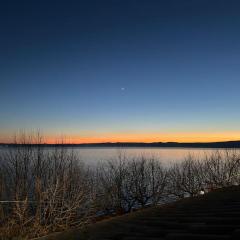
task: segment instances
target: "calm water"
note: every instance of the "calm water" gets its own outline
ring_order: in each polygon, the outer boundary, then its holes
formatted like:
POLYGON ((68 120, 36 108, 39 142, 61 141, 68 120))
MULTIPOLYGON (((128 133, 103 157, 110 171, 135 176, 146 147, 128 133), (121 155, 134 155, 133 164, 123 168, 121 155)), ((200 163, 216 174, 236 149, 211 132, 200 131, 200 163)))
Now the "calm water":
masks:
POLYGON ((102 162, 113 159, 117 159, 119 155, 124 155, 128 157, 142 157, 140 156, 149 157, 153 157, 165 164, 169 164, 173 162, 179 162, 185 159, 189 154, 197 158, 201 158, 205 156, 203 155, 209 154, 215 151, 224 151, 221 149, 205 149, 195 148, 197 149, 191 148, 78 148, 74 150, 79 156, 81 160, 90 165, 94 164, 98 162, 102 162))
MULTIPOLYGON (((80 158, 83 162, 90 165, 94 165, 100 162, 117 159, 119 155, 123 155, 127 157, 142 157, 140 156, 149 157, 153 157, 158 160, 167 165, 173 162, 179 162, 185 159, 189 154, 200 159, 205 156, 203 155, 210 154, 215 151, 225 151, 221 149, 211 149, 207 148, 203 149, 199 148, 115 148, 105 147, 97 148, 92 147, 88 148, 84 148, 78 147, 80 148, 73 148, 73 150, 80 158)), ((8 150, 6 148, 0 148, 0 152, 8 150)), ((50 150, 52 149, 47 149, 50 150)))

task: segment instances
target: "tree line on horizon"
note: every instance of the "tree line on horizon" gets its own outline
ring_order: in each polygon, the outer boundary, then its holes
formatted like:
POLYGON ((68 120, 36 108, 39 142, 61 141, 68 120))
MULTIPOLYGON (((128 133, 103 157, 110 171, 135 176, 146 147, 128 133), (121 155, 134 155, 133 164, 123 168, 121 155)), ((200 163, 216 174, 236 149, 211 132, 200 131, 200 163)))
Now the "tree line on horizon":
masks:
POLYGON ((234 140, 236 141, 231 141, 209 142, 153 142, 149 143, 141 142, 111 142, 89 143, 67 143, 63 141, 62 142, 50 143, 43 142, 39 143, 34 142, 26 144, 16 143, 18 142, 6 143, 0 143, 0 146, 7 147, 16 147, 29 145, 33 146, 37 146, 38 145, 42 147, 64 147, 62 146, 71 147, 102 147, 100 146, 107 147, 178 147, 199 148, 240 148, 240 140, 234 140))

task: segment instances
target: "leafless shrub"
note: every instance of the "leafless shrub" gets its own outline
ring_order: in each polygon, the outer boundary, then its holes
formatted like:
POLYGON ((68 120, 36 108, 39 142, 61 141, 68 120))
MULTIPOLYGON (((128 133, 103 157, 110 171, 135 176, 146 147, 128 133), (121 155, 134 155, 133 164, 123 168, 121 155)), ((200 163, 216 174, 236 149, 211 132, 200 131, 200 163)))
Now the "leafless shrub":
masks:
POLYGON ((104 209, 112 209, 118 212, 129 212, 135 207, 141 206, 142 207, 148 204, 157 204, 163 196, 166 185, 166 180, 167 174, 165 170, 162 166, 160 162, 154 159, 148 159, 143 157, 139 158, 127 158, 124 156, 120 156, 117 161, 111 161, 104 165, 99 169, 99 189, 101 193, 99 198, 103 201, 101 207, 104 209))
POLYGON ((184 197, 186 194, 192 196, 196 195, 204 186, 205 180, 205 174, 202 162, 198 160, 193 158, 193 156, 189 155, 184 161, 180 163, 176 163, 171 166, 168 173, 168 190, 169 194, 171 194, 177 197, 184 197))
POLYGON ((168 183, 168 189, 169 193, 174 195, 178 197, 182 197, 187 194, 191 196, 197 195, 202 188, 208 191, 216 188, 228 186, 235 185, 240 183, 240 154, 235 150, 223 150, 221 151, 214 151, 210 154, 206 154, 204 159, 199 160, 194 158, 193 156, 189 155, 187 159, 180 163, 174 164, 170 167, 168 175, 169 179, 168 183))
POLYGON ((227 150, 223 151, 216 151, 214 152, 210 155, 205 156, 204 162, 204 166, 206 178, 206 184, 211 188, 221 187, 233 185, 238 184, 240 183, 240 153, 235 150, 227 150))
POLYGON ((161 163, 153 158, 149 159, 142 157, 139 159, 134 159, 129 162, 129 168, 132 179, 133 193, 132 194, 138 203, 142 206, 144 206, 149 203, 154 204, 158 203, 164 195, 166 184, 166 180, 167 174, 166 170, 162 167, 161 163))
POLYGON ((113 209, 118 212, 124 212, 127 207, 128 212, 134 204, 135 199, 132 199, 131 192, 131 177, 129 173, 128 166, 128 161, 124 155, 119 154, 118 159, 110 161, 100 166, 98 170, 98 194, 100 206, 104 210, 108 211, 113 209))
POLYGON ((8 200, 1 202, 1 223, 0 231, 3 236, 8 237, 16 236, 20 235, 29 237, 40 236, 55 231, 63 230, 72 227, 78 227, 86 223, 91 209, 91 202, 89 199, 90 191, 88 171, 74 154, 74 153, 63 147, 60 147, 50 151, 46 151, 41 147, 37 145, 31 145, 29 141, 27 142, 25 138, 22 138, 21 146, 9 150, 2 154, 2 158, 0 172, 0 177, 1 194, 2 200, 8 200))

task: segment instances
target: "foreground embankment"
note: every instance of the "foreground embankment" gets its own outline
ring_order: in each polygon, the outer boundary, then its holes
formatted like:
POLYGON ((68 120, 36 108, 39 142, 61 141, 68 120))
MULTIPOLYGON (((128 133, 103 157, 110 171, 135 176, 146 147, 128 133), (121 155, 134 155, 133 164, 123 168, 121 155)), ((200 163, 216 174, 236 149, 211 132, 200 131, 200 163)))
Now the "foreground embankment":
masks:
POLYGON ((142 240, 149 239, 153 240, 166 239, 170 240, 179 239, 191 240, 200 239, 210 240, 213 239, 240 239, 240 186, 233 186, 235 187, 222 188, 201 196, 186 198, 173 203, 162 206, 157 206, 132 213, 99 222, 82 230, 72 230, 61 233, 57 233, 47 237, 41 238, 41 240, 53 240, 57 239, 61 240, 70 239, 88 240, 89 239, 104 240, 108 239, 129 240, 134 240, 138 239, 142 240))

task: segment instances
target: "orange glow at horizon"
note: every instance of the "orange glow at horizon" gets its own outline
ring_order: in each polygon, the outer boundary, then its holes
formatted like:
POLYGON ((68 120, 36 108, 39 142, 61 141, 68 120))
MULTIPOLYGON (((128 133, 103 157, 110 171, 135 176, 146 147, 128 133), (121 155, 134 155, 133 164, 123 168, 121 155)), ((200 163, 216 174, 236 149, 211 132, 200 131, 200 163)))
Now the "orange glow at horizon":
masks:
MULTIPOLYGON (((131 134, 127 133, 109 134, 101 134, 101 136, 95 135, 97 136, 87 136, 83 137, 79 136, 72 136, 66 138, 66 142, 71 143, 89 143, 112 142, 144 142, 148 143, 153 142, 208 142, 221 141, 240 140, 240 132, 233 132, 211 133, 185 133, 180 132, 176 133, 141 133, 137 134, 135 133, 131 134)), ((47 143, 55 143, 57 138, 51 137, 53 138, 48 138, 47 143)))
MULTIPOLYGON (((59 137, 56 135, 45 135, 44 140, 43 138, 43 143, 70 143, 74 144, 89 143, 93 143, 116 142, 144 142, 148 143, 153 142, 208 142, 229 141, 240 140, 240 131, 229 131, 225 132, 218 132, 214 133, 206 132, 182 132, 160 133, 131 133, 133 134, 127 133, 101 133, 103 134, 98 133, 94 134, 95 133, 84 134, 84 136, 78 135, 71 136, 67 135, 64 137, 59 137)), ((12 139, 7 137, 7 136, 0 137, 0 142, 11 143, 12 139)))

